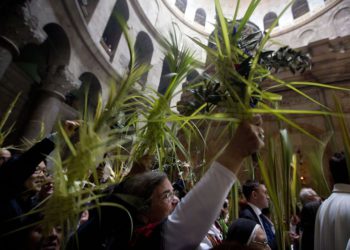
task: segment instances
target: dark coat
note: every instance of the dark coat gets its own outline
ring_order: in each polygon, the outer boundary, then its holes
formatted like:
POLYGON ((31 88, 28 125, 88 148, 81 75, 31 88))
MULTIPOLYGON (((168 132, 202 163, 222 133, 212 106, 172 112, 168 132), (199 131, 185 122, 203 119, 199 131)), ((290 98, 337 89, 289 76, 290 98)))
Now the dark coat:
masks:
POLYGON ((36 168, 41 161, 45 160, 46 156, 52 152, 55 146, 51 140, 46 138, 37 143, 27 151, 18 157, 13 157, 3 165, 0 168, 0 243, 1 249, 18 249, 15 243, 19 243, 20 233, 12 233, 6 236, 3 235, 17 229, 23 227, 24 216, 21 216, 32 208, 30 199, 24 201, 20 197, 20 195, 23 191, 23 187, 26 180, 35 172, 36 168))
POLYGON ((301 247, 302 250, 313 250, 314 248, 314 240, 315 222, 318 209, 321 205, 321 201, 311 201, 306 204, 302 209, 301 214, 301 228, 302 232, 301 247))
POLYGON ((91 249, 98 250, 109 250, 118 249, 122 250, 127 249, 137 250, 142 249, 163 249, 163 245, 161 236, 163 223, 151 225, 143 225, 138 219, 136 207, 122 198, 118 193, 123 183, 121 183, 107 189, 110 189, 104 192, 109 194, 105 197, 101 198, 100 204, 105 203, 114 204, 119 206, 100 206, 97 208, 90 211, 90 216, 89 220, 80 226, 77 231, 72 234, 69 239, 66 250, 91 249), (138 231, 141 233, 134 233, 138 231))
POLYGON ((45 160, 46 156, 52 152, 55 146, 55 144, 49 139, 46 138, 41 141, 35 144, 35 145, 18 157, 14 157, 10 159, 4 164, 0 167, 0 199, 3 200, 7 199, 11 199, 15 197, 22 191, 24 182, 34 173, 39 163, 45 160))
POLYGON ((252 220, 256 222, 262 226, 260 222, 258 217, 251 206, 247 205, 240 211, 239 216, 240 218, 244 218, 252 220))

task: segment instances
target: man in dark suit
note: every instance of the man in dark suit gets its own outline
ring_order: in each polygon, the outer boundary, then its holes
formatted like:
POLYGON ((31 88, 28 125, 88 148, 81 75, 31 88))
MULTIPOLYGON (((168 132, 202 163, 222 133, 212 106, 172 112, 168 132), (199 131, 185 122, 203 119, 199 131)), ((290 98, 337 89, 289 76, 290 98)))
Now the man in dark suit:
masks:
POLYGON ((263 209, 269 207, 269 196, 266 188, 264 184, 261 184, 257 181, 248 180, 243 186, 242 189, 244 195, 247 201, 247 205, 240 211, 239 217, 248 219, 253 220, 260 224, 264 230, 266 234, 268 241, 269 246, 273 249, 277 249, 277 245, 275 239, 275 235, 274 228, 273 224, 270 219, 265 216, 261 211, 263 209))

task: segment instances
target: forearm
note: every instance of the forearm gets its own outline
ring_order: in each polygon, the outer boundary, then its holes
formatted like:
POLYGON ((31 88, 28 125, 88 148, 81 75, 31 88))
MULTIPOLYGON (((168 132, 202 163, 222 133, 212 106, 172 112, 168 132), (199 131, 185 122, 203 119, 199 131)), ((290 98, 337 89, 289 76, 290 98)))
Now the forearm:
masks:
POLYGON ((227 195, 236 179, 235 175, 226 168, 215 162, 202 178, 177 206, 173 213, 169 217, 164 226, 164 231, 165 249, 195 249, 200 243, 206 235, 210 227, 218 216, 227 195))

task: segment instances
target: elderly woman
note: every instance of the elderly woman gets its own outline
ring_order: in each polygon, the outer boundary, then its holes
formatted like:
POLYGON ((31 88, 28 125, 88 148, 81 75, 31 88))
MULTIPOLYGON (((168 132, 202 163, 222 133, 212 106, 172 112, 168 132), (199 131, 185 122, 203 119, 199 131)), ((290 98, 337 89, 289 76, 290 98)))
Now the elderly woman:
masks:
POLYGON ((116 218, 117 213, 112 211, 106 212, 107 208, 103 209, 80 228, 77 235, 72 236, 72 241, 68 249, 84 249, 88 247, 92 249, 205 249, 200 246, 201 241, 206 237, 208 231, 220 212, 227 194, 236 180, 236 174, 245 158, 255 152, 263 146, 263 131, 261 127, 261 118, 254 123, 242 122, 238 128, 234 136, 224 151, 211 166, 201 179, 180 202, 176 196, 169 180, 165 174, 158 172, 149 172, 131 177, 112 190, 110 202, 119 200, 118 204, 128 208, 129 213, 124 211, 124 217, 116 218), (120 243, 123 238, 119 235, 127 233, 132 228, 127 226, 119 226, 123 223, 119 220, 125 218, 125 214, 131 215, 133 228, 132 239, 124 244, 120 243))

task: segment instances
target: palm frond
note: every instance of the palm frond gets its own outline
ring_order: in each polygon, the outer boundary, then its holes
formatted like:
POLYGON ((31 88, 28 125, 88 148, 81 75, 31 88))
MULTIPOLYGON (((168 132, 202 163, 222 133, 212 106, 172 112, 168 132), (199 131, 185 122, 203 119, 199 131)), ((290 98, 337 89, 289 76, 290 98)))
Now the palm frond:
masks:
POLYGON ((3 129, 16 104, 21 93, 17 94, 13 101, 11 103, 8 108, 4 114, 1 118, 0 123, 0 148, 4 142, 6 138, 11 132, 14 125, 13 123, 8 130, 7 128, 7 131, 3 131, 3 129))
MULTIPOLYGON (((343 114, 342 116, 340 116, 338 120, 340 125, 342 138, 345 149, 343 150, 345 151, 346 161, 348 162, 347 166, 348 170, 349 178, 350 181, 350 163, 349 165, 350 159, 350 131, 347 126, 347 123, 343 114)), ((336 97, 334 94, 333 97, 336 107, 337 112, 340 113, 344 114, 340 102, 336 97)))

